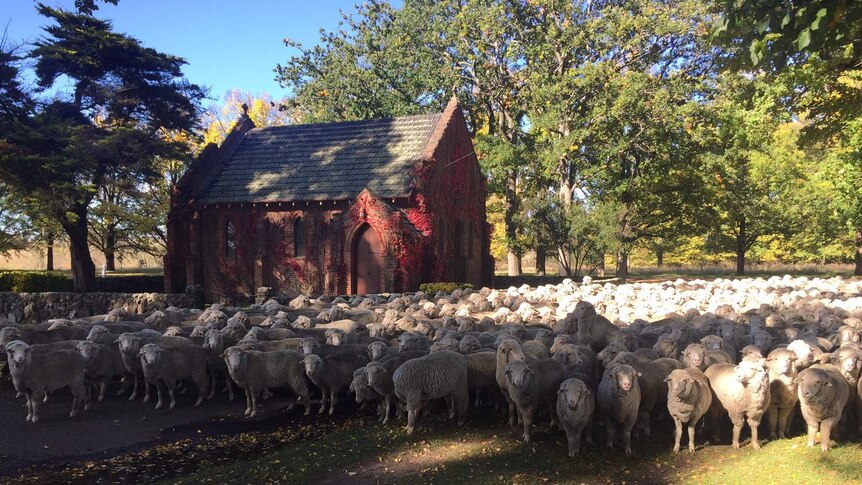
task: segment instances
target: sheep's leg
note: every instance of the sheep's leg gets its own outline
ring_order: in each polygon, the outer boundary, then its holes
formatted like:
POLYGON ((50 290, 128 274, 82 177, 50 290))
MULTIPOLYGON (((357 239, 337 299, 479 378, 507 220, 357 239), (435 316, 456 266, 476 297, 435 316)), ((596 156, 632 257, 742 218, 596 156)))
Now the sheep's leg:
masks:
POLYGON ((335 405, 337 397, 338 392, 337 388, 332 387, 330 391, 330 400, 329 415, 331 416, 334 414, 335 410, 335 405))
POLYGON ((44 396, 42 395, 45 391, 39 391, 32 394, 30 398, 31 414, 30 422, 34 423, 38 422, 38 407, 44 396))
POLYGON ((229 400, 232 401, 235 399, 234 388, 232 380, 228 374, 225 374, 225 377, 226 385, 229 395, 229 400))
POLYGON ((732 445, 734 449, 739 449, 740 445, 739 440, 742 428, 744 423, 744 419, 740 416, 732 416, 731 419, 733 425, 732 438, 732 445))
MULTIPOLYGON (((157 382, 156 386, 157 396, 157 403, 155 407, 157 410, 162 408, 164 403, 163 399, 163 395, 162 386, 159 386, 157 382)), ((144 401, 145 403, 146 401, 146 397, 144 401)))
POLYGON ((674 444, 673 452, 676 453, 680 451, 681 444, 682 430, 682 424, 679 418, 674 416, 675 431, 674 436, 675 441, 674 444))
POLYGON ((216 372, 211 372, 209 378, 210 376, 210 388, 209 392, 206 397, 208 400, 214 398, 216 386, 216 372))
POLYGON ((256 389, 255 392, 251 392, 250 395, 251 402, 250 406, 250 410, 249 417, 256 417, 257 399, 258 392, 256 389))
POLYGON ((29 393, 25 395, 26 403, 25 405, 27 410, 27 414, 25 420, 27 422, 31 422, 32 417, 33 413, 32 404, 32 397, 29 393))
POLYGON ((632 456, 631 440, 632 430, 634 426, 636 418, 635 416, 631 416, 627 418, 624 424, 623 435, 623 440, 625 452, 626 456, 632 456))
MULTIPOLYGON (((144 403, 149 402, 151 395, 151 384, 145 380, 144 382, 144 386, 145 392, 143 400, 144 403)), ((158 385, 157 383, 153 385, 155 385, 158 392, 158 385)))
POLYGON ((505 396, 507 401, 508 407, 508 412, 509 420, 508 422, 509 426, 515 426, 517 418, 518 418, 517 413, 517 409, 515 404, 513 400, 506 394, 505 396))
POLYGON ((457 425, 461 426, 466 423, 469 404, 469 388, 465 385, 456 390, 452 397, 455 405, 457 408, 457 425))
POLYGON ((176 401, 175 394, 176 385, 175 384, 167 388, 170 400, 169 409, 174 409, 176 405, 176 401))
POLYGON ((772 440, 776 439, 777 433, 781 433, 780 434, 783 439, 783 426, 779 431, 779 408, 775 405, 771 405, 767 410, 767 422, 769 435, 769 439, 772 440))
POLYGON ((304 415, 308 417, 311 413, 311 403, 310 394, 306 394, 301 396, 305 409, 304 415))
POLYGON ((808 424, 807 428, 808 432, 808 436, 807 445, 809 448, 814 446, 816 439, 816 435, 818 431, 818 425, 816 424, 812 425, 808 424))
POLYGON ((137 393, 139 384, 138 379, 138 375, 134 373, 132 388, 132 392, 129 398, 129 401, 135 400, 137 393))
POLYGON ((329 394, 325 388, 321 387, 321 405, 318 414, 321 415, 325 413, 327 408, 326 403, 327 405, 327 398, 328 394, 329 394))
POLYGON ((391 412, 393 397, 392 395, 387 395, 384 399, 385 404, 383 414, 380 420, 384 426, 388 423, 390 414, 391 412))
POLYGON ((693 453, 695 450, 695 427, 696 427, 694 422, 690 421, 688 424, 689 451, 693 453))
POLYGON ((406 429, 408 436, 414 432, 416 420, 418 409, 408 403, 407 408, 408 418, 408 423, 406 429))
POLYGON ((99 383, 99 394, 97 398, 98 401, 100 402, 104 401, 106 395, 107 387, 107 380, 106 378, 102 378, 99 383))
POLYGON ((573 457, 579 453, 581 439, 581 435, 583 430, 584 429, 575 427, 572 431, 567 430, 568 445, 569 453, 569 457, 573 457))
POLYGON ((609 449, 613 449, 614 441, 614 426, 616 425, 608 420, 603 424, 605 424, 606 434, 606 447, 609 449))
POLYGON ((835 426, 836 428, 837 422, 834 420, 825 420, 821 422, 820 430, 821 434, 821 450, 824 452, 829 452, 831 445, 831 434, 835 426))
POLYGON ((524 443, 530 443, 530 434, 533 418, 535 411, 535 406, 531 406, 520 410, 520 414, 523 427, 523 436, 522 436, 524 443))
POLYGON ((556 403, 549 403, 548 406, 550 417, 550 425, 551 429, 555 428, 560 429, 557 418, 556 409, 556 403))
POLYGON ((747 420, 751 433, 751 439, 753 448, 759 450, 761 447, 758 438, 758 430, 760 423, 759 419, 750 418, 747 420))
MULTIPOLYGON (((209 380, 205 374, 198 377, 195 381, 196 389, 197 387, 198 397, 194 406, 197 407, 201 404, 207 395, 207 387, 209 380)), ((215 383, 213 383, 213 390, 215 387, 215 383)))
POLYGON ((247 405, 245 410, 244 415, 247 416, 251 413, 252 401, 251 397, 252 393, 250 387, 248 386, 244 386, 244 389, 246 397, 246 403, 247 405))
POLYGON ((777 430, 777 434, 778 438, 784 439, 789 428, 789 421, 795 407, 790 407, 788 408, 782 408, 778 410, 777 430))

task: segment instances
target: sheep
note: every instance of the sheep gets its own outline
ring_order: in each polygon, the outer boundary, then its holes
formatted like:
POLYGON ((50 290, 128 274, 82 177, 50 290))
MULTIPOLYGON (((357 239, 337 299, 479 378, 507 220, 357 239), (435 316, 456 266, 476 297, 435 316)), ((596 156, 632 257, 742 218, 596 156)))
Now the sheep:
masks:
POLYGON ((497 348, 496 357, 496 368, 495 375, 497 383, 508 405, 508 422, 510 426, 514 426, 517 418, 517 410, 507 391, 504 369, 511 362, 517 360, 526 360, 527 358, 517 340, 509 338, 501 343, 497 348))
POLYGON ((251 327, 243 337, 244 338, 252 339, 261 341, 268 340, 279 340, 299 337, 301 332, 297 332, 290 329, 274 328, 251 327))
POLYGON ((283 350, 289 350, 296 351, 301 353, 301 344, 303 339, 299 338, 287 338, 289 339, 259 341, 244 339, 235 344, 247 350, 254 350, 267 352, 283 350))
POLYGON ((371 361, 377 361, 384 357, 388 355, 396 355, 400 350, 396 347, 389 347, 386 343, 377 341, 368 344, 367 349, 368 354, 371 361))
POLYGON ((569 377, 577 373, 583 374, 589 376, 589 382, 584 381, 592 388, 596 368, 595 355, 588 347, 569 344, 565 344, 558 347, 557 351, 554 353, 553 358, 561 362, 565 368, 569 377))
POLYGON ((335 405, 338 392, 349 387, 355 370, 368 364, 368 360, 364 356, 357 354, 341 354, 322 357, 318 355, 310 354, 305 356, 304 363, 307 377, 321 390, 322 397, 319 414, 323 414, 326 410, 327 396, 330 402, 329 415, 333 415, 335 411, 335 405))
POLYGON ((710 424, 714 440, 718 441, 718 425, 722 415, 727 414, 733 424, 733 432, 732 443, 735 450, 740 448, 739 438, 743 425, 746 421, 750 428, 753 449, 760 449, 758 438, 758 427, 770 404, 770 392, 769 379, 766 362, 762 361, 744 361, 737 365, 720 363, 709 367, 705 372, 713 392, 713 399, 709 410, 710 424))
MULTIPOLYGON (((604 317, 597 314, 594 306, 590 302, 582 301, 577 303, 574 310, 567 318, 576 321, 577 325, 577 339, 580 344, 590 346, 593 350, 597 352, 606 347, 615 334, 621 330, 604 317)), ((560 333, 556 327, 554 333, 560 333)))
POLYGON ((69 416, 74 417, 80 411, 82 404, 85 411, 89 409, 90 403, 89 395, 84 380, 86 360, 75 350, 64 350, 43 354, 34 354, 28 344, 19 340, 14 340, 5 345, 4 352, 6 356, 10 374, 16 391, 24 395, 27 401, 27 411, 26 422, 37 423, 39 419, 38 406, 48 392, 68 387, 73 395, 72 407, 69 416))
POLYGON ((534 340, 538 341, 544 344, 549 350, 554 344, 555 337, 552 331, 544 328, 536 329, 534 340))
POLYGON ((432 353, 444 350, 459 352, 460 345, 459 341, 453 338, 448 337, 433 343, 428 350, 432 353))
POLYGON ((709 351, 724 351, 733 358, 735 363, 738 358, 738 353, 731 343, 717 335, 709 335, 702 338, 700 342, 709 351))
POLYGON ((217 375, 222 374, 228 391, 230 401, 234 401, 233 383, 231 379, 225 362, 221 355, 225 348, 229 347, 236 342, 227 338, 221 331, 213 329, 207 332, 202 348, 207 351, 208 360, 208 364, 210 371, 210 382, 209 393, 206 399, 212 399, 215 394, 217 375))
POLYGON ((556 404, 556 414, 560 424, 566 434, 568 445, 568 457, 574 457, 580 450, 581 436, 584 430, 587 430, 586 438, 588 443, 591 443, 591 430, 596 403, 594 395, 587 384, 577 378, 569 378, 562 382, 558 390, 556 404))
POLYGON ((541 359, 528 363, 524 361, 514 361, 508 364, 504 370, 508 394, 516 406, 523 426, 523 439, 525 443, 530 443, 530 431, 535 413, 540 405, 548 405, 551 415, 552 427, 555 422, 555 394, 563 380, 567 377, 565 369, 559 361, 552 359, 541 359))
POLYGON ((365 408, 369 403, 378 402, 378 415, 379 419, 383 420, 383 404, 382 406, 383 397, 369 385, 368 380, 367 367, 361 367, 354 371, 352 380, 347 392, 354 394, 356 403, 361 405, 360 409, 365 408))
POLYGON ((490 397, 491 403, 498 403, 500 392, 496 382, 496 353, 489 351, 481 351, 472 353, 465 355, 468 369, 468 378, 469 388, 471 392, 475 393, 475 398, 474 405, 478 406, 480 401, 479 397, 481 392, 490 392, 490 397))
POLYGON ((388 423, 395 397, 393 377, 394 373, 400 365, 409 360, 426 355, 424 351, 414 351, 401 352, 394 355, 385 357, 379 361, 371 362, 366 366, 367 384, 383 399, 384 409, 381 417, 381 421, 384 425, 388 423))
POLYGON ((479 339, 472 335, 465 335, 460 341, 458 351, 464 354, 480 351, 482 349, 482 345, 479 339))
POLYGON ((549 349, 552 354, 555 353, 558 347, 565 344, 573 344, 577 343, 575 338, 568 334, 559 334, 554 336, 553 343, 549 349))
POLYGON ((751 344, 756 346, 760 349, 762 353, 767 355, 772 350, 774 343, 774 338, 768 331, 764 330, 758 330, 751 335, 751 344))
POLYGON ((680 357, 680 342, 678 338, 669 334, 661 334, 652 348, 663 357, 677 359, 680 357))
POLYGON ((808 436, 807 447, 813 447, 818 429, 821 434, 821 450, 825 452, 829 451, 831 444, 831 434, 837 432, 842 415, 849 398, 850 392, 849 386, 838 368, 830 364, 815 364, 799 373, 797 380, 798 384, 797 392, 803 417, 807 423, 808 436))
POLYGON ((77 342, 75 350, 80 353, 85 360, 85 375, 98 384, 100 390, 97 400, 100 402, 104 400, 106 393, 107 385, 111 379, 117 376, 122 376, 124 380, 124 386, 116 394, 121 395, 129 386, 133 378, 124 365, 119 349, 115 345, 107 344, 101 344, 86 340, 77 342))
POLYGON ((692 367, 688 368, 673 370, 665 380, 668 387, 668 396, 667 409, 675 424, 675 439, 673 451, 675 453, 680 451, 683 424, 687 424, 688 436, 688 448, 690 452, 695 452, 695 428, 698 422, 707 412, 712 402, 712 395, 707 378, 699 369, 692 367))
POLYGON ((661 369, 650 361, 639 357, 629 352, 620 352, 617 356, 607 367, 607 370, 619 365, 627 365, 637 370, 641 401, 638 411, 639 415, 638 420, 639 427, 643 429, 643 433, 648 437, 651 432, 651 414, 661 399, 667 395, 667 389, 661 369))
POLYGON ((163 405, 163 393, 159 383, 165 386, 170 398, 169 410, 176 407, 175 390, 178 381, 185 378, 192 380, 197 388, 198 394, 194 407, 199 406, 207 394, 208 379, 207 374, 207 350, 194 346, 186 346, 178 348, 163 348, 153 343, 147 343, 141 347, 138 355, 140 359, 144 377, 148 382, 156 387, 158 396, 157 403, 154 409, 161 409, 163 405))
POLYGON ((683 367, 695 367, 702 371, 704 371, 711 366, 718 363, 735 364, 734 360, 727 352, 721 351, 710 351, 705 348, 703 344, 690 344, 684 350, 682 359, 683 367))
MULTIPOLYGON (((398 347, 400 351, 415 350, 430 350, 430 344, 426 336, 418 333, 410 332, 404 332, 398 338, 398 347)), ((456 343, 456 349, 457 347, 457 341, 456 343)))
POLYGON ((336 346, 323 344, 322 346, 316 339, 306 337, 301 339, 300 343, 301 353, 306 356, 313 354, 323 357, 334 355, 357 354, 362 354, 367 350, 366 346, 359 344, 348 344, 336 346))
POLYGON ((4 348, 9 342, 16 341, 21 341, 30 345, 55 343, 70 340, 85 340, 88 333, 87 328, 77 327, 64 327, 48 330, 20 327, 5 327, 0 330, 0 347, 4 348))
POLYGON ((455 417, 457 411, 458 425, 463 425, 466 421, 468 410, 467 406, 469 401, 468 371, 465 357, 459 353, 445 350, 407 361, 398 368, 393 376, 396 396, 404 403, 408 414, 408 423, 406 429, 408 435, 414 433, 417 415, 427 401, 448 396, 453 405, 450 409, 450 419, 455 417))
POLYGON ((769 374, 770 388, 770 404, 767 411, 767 421, 770 439, 779 438, 783 439, 789 430, 798 399, 796 378, 798 373, 794 362, 797 360, 795 352, 782 348, 775 348, 768 356, 766 360, 769 374))
POLYGON ((522 343, 521 346, 523 351, 527 356, 529 358, 536 359, 534 360, 546 359, 550 357, 550 353, 547 347, 541 342, 534 340, 530 340, 522 343))
POLYGON ((288 350, 269 352, 263 352, 243 349, 238 346, 226 348, 222 355, 225 360, 230 376, 246 392, 246 402, 247 406, 244 414, 249 418, 256 416, 257 404, 257 398, 261 391, 268 388, 276 388, 287 386, 301 399, 305 407, 305 417, 311 414, 311 406, 308 388, 306 382, 304 360, 300 353, 288 350))
POLYGON ((599 385, 597 396, 597 404, 606 432, 606 445, 608 449, 613 449, 615 430, 617 426, 622 426, 624 447, 627 456, 631 456, 631 431, 638 417, 641 398, 641 393, 638 381, 639 373, 629 365, 619 365, 605 371, 599 385))
MULTIPOLYGON (((156 343, 163 348, 173 348, 186 346, 193 347, 196 345, 190 340, 183 337, 176 337, 164 336, 147 331, 127 333, 122 334, 113 342, 118 344, 123 362, 129 373, 134 376, 133 389, 131 394, 128 400, 135 400, 137 393, 139 379, 142 375, 143 370, 140 358, 138 354, 142 346, 149 343, 156 343)), ((149 385, 145 380, 145 393, 143 402, 148 402, 150 397, 150 390, 149 385)))

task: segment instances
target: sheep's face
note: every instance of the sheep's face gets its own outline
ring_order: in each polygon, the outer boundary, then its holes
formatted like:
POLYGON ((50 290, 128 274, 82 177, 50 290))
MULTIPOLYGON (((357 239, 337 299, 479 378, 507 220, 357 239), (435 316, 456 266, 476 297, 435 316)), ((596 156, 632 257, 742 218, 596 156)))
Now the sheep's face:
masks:
POLYGON ((582 381, 574 379, 568 379, 562 383, 558 392, 558 399, 562 398, 569 409, 576 410, 582 407, 587 398, 591 393, 582 381))
POLYGON ((383 383, 386 376, 386 370, 383 366, 374 364, 370 364, 366 367, 367 381, 368 385, 375 386, 383 383))
POLYGON ((147 344, 142 346, 138 354, 141 359, 142 365, 147 366, 152 366, 157 364, 160 359, 163 350, 154 344, 147 344))
POLYGON ((190 338, 202 338, 206 336, 206 334, 210 329, 209 330, 206 326, 200 325, 194 327, 190 334, 190 338))
POLYGON ((740 350, 743 360, 755 360, 764 359, 761 351, 757 346, 749 345, 740 350))
POLYGON ((723 339, 718 336, 711 335, 705 337, 701 340, 701 344, 704 345, 705 349, 715 351, 722 350, 723 339))
POLYGON ((691 397, 695 393, 696 384, 695 380, 684 371, 680 372, 675 369, 665 381, 668 383, 668 389, 670 395, 684 401, 691 397))
POLYGON ((862 368, 862 356, 859 351, 853 348, 841 347, 835 354, 833 358, 833 363, 845 374, 856 374, 859 369, 862 368))
POLYGON ((313 354, 305 356, 304 362, 306 373, 310 376, 316 373, 323 365, 322 359, 318 356, 313 354))
POLYGON ((121 334, 118 339, 118 343, 120 351, 127 354, 133 354, 138 352, 141 348, 141 340, 134 336, 127 334, 121 334))
POLYGON ((597 354, 597 358, 606 366, 609 363, 615 359, 618 354, 627 350, 623 346, 618 343, 611 343, 597 354))
POLYGON ((229 370, 236 371, 242 368, 245 360, 245 350, 237 346, 227 348, 222 355, 224 356, 225 362, 229 370))
POLYGON ((678 341, 666 334, 660 336, 653 348, 658 354, 664 357, 673 358, 677 355, 678 349, 678 341))
POLYGON ((77 344, 75 348, 81 355, 86 361, 90 361, 97 353, 98 346, 94 342, 86 341, 82 341, 77 344))
POLYGON ((223 341, 223 337, 222 333, 217 330, 211 330, 206 333, 204 344, 203 342, 202 347, 206 349, 216 350, 222 348, 223 341))
POLYGON ((825 388, 829 388, 833 386, 833 384, 824 373, 818 372, 812 372, 809 370, 800 375, 798 382, 798 388, 800 396, 805 400, 809 401, 820 393, 825 388))
POLYGON ((631 366, 625 365, 621 365, 614 368, 611 372, 611 378, 615 380, 618 388, 625 392, 631 391, 637 383, 637 378, 639 374, 631 366))
POLYGON ((31 347, 27 344, 19 340, 14 340, 5 345, 5 351, 8 363, 13 369, 17 369, 25 367, 31 361, 31 347))
POLYGON ((14 327, 5 327, 0 330, 0 346, 4 347, 13 341, 21 339, 21 335, 19 330, 14 327))
POLYGON ((303 338, 300 342, 300 347, 302 350, 303 355, 308 356, 313 354, 317 348, 319 344, 315 339, 311 338, 303 338))
POLYGON ((524 339, 527 337, 526 328, 522 324, 518 324, 508 327, 507 332, 514 337, 520 339, 524 339))
POLYGON ((503 353, 506 357, 506 362, 521 361, 526 360, 526 357, 520 345, 517 341, 509 339, 502 342, 498 347, 498 353, 503 353))
POLYGON ((732 324, 725 324, 720 324, 719 331, 719 336, 724 339, 733 340, 735 336, 736 332, 736 326, 732 324))
POLYGON ((690 344, 685 350, 683 354, 683 358, 690 367, 702 368, 705 361, 705 354, 706 352, 704 346, 699 344, 690 344))
POLYGON ((748 361, 744 361, 735 367, 735 374, 736 380, 744 385, 746 385, 757 377, 765 373, 765 361, 761 360, 750 360, 748 361))
POLYGON ((796 356, 792 351, 784 350, 780 352, 774 352, 767 360, 769 363, 772 370, 779 375, 790 375, 795 369, 796 356))
POLYGON ((524 361, 515 361, 508 364, 505 369, 506 378, 516 387, 523 387, 527 385, 534 371, 528 367, 524 361))
POLYGON ((109 334, 109 330, 105 327, 100 325, 94 325, 90 330, 86 338, 86 340, 95 342, 101 340, 105 335, 109 334))
POLYGON ((567 344, 560 347, 556 353, 554 353, 553 358, 559 361, 567 368, 578 367, 583 363, 581 358, 575 346, 571 344, 567 344))
POLYGON ((586 301, 579 301, 576 305, 571 315, 574 319, 579 320, 584 319, 584 320, 592 318, 596 315, 596 311, 593 305, 586 301))
POLYGON ((544 329, 538 329, 535 335, 534 340, 539 341, 550 347, 554 344, 553 335, 551 331, 544 329))
POLYGON ((460 352, 464 353, 476 351, 481 349, 481 345, 477 338, 471 336, 467 336, 462 339, 459 345, 460 352))
POLYGON ((180 327, 176 326, 169 326, 162 335, 169 336, 177 336, 181 334, 181 330, 180 327))
POLYGON ((463 319, 457 329, 457 332, 462 333, 467 333, 471 332, 475 330, 475 323, 471 320, 463 319))
POLYGON ((326 339, 327 343, 331 345, 336 346, 342 345, 343 341, 343 335, 339 332, 331 332, 326 335, 326 339))
POLYGON ((423 321, 424 322, 419 322, 414 329, 417 333, 428 336, 429 335, 433 332, 433 328, 427 323, 423 321))
POLYGON ((373 342, 368 345, 368 349, 369 355, 372 361, 379 360, 386 350, 388 346, 382 342, 373 342))
POLYGON ((360 404, 366 400, 368 392, 368 379, 367 374, 364 370, 360 373, 355 374, 349 388, 349 391, 355 394, 355 400, 357 404, 360 404))
POLYGON ((620 331, 614 336, 612 341, 620 346, 625 349, 631 351, 636 350, 638 347, 637 337, 632 333, 628 331, 620 331))
POLYGON ((765 352, 769 350, 772 346, 774 338, 767 332, 765 331, 759 331, 755 332, 752 338, 752 344, 756 346, 765 352))

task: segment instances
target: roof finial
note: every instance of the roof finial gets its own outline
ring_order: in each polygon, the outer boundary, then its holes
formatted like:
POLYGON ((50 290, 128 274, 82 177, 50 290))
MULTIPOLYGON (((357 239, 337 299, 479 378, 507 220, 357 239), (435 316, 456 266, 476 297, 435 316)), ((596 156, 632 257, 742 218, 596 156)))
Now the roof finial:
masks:
POLYGON ((243 111, 243 116, 245 117, 249 117, 249 115, 248 113, 249 107, 247 103, 243 103, 241 106, 241 107, 243 111))

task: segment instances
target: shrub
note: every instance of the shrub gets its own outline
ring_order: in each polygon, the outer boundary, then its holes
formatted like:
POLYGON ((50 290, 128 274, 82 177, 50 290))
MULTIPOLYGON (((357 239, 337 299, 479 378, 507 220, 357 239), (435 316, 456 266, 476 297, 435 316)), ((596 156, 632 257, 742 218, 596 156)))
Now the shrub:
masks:
POLYGON ((432 283, 425 283, 420 285, 420 290, 427 294, 435 294, 439 291, 442 291, 446 293, 450 293, 457 289, 473 289, 472 285, 468 283, 448 282, 434 282, 432 283))
POLYGON ((4 271, 0 273, 0 291, 23 293, 48 292, 70 292, 73 288, 72 281, 66 275, 57 272, 37 271, 4 271))

